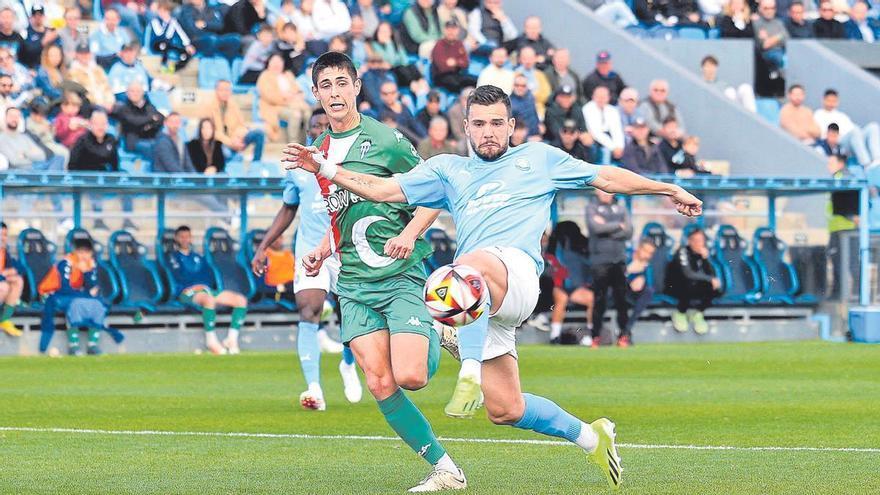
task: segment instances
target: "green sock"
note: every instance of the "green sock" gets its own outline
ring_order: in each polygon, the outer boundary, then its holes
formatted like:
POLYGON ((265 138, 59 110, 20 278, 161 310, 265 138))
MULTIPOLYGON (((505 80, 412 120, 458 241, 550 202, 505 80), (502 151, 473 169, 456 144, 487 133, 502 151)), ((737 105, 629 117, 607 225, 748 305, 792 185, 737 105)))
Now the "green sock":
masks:
POLYGON ((396 392, 384 400, 378 401, 379 408, 386 420, 399 437, 427 461, 433 465, 437 463, 447 452, 437 439, 428 421, 417 407, 408 398, 399 387, 396 392))
POLYGON ((88 328, 88 346, 94 346, 98 344, 100 336, 100 329, 88 328))
POLYGON ((441 353, 440 338, 437 332, 432 329, 429 335, 429 346, 427 359, 428 371, 428 377, 429 379, 434 376, 439 367, 441 353))
POLYGON ((237 330, 240 329, 245 320, 247 312, 247 307, 236 307, 232 309, 231 317, 230 328, 237 330))
POLYGON ((0 312, 0 322, 6 321, 10 320, 13 314, 15 309, 14 305, 7 304, 3 304, 2 309, 0 312))
POLYGON ((68 340, 71 347, 78 347, 80 338, 79 333, 79 328, 68 328, 67 331, 68 340))
POLYGON ((216 325, 216 310, 214 309, 204 308, 202 313, 203 319, 204 330, 207 332, 214 332, 216 325))

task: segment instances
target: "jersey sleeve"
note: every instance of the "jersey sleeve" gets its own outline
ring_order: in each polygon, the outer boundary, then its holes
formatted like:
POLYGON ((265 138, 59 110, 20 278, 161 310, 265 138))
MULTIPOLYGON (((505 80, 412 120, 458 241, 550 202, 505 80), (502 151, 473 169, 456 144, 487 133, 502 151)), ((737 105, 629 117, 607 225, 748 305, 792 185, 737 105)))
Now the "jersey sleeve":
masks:
POLYGON ((282 197, 284 204, 290 206, 300 205, 300 189, 292 173, 288 173, 284 182, 282 197))
POLYGON ((398 182, 408 204, 416 206, 449 209, 443 175, 439 167, 438 156, 420 164, 408 172, 394 176, 398 182))
POLYGON ((587 187, 594 181, 598 174, 600 167, 596 165, 577 159, 561 149, 545 144, 538 144, 546 149, 546 160, 549 174, 556 189, 582 189, 587 187))

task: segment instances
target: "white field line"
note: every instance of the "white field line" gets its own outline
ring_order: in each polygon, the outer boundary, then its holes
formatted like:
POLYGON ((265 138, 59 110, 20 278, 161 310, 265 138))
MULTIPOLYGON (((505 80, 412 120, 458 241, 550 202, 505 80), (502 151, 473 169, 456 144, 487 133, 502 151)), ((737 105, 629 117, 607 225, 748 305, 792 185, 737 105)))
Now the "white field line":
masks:
MULTIPOLYGON (((400 441, 398 437, 350 435, 323 435, 284 433, 218 432, 200 432, 149 430, 113 430, 66 428, 0 426, 0 432, 79 434, 112 435, 121 436, 181 436, 235 438, 303 439, 308 440, 390 441, 400 441)), ((660 444, 637 444, 621 443, 617 445, 623 448, 657 450, 697 450, 720 451, 755 451, 832 452, 879 453, 880 448, 828 447, 756 446, 751 447, 731 446, 670 445, 660 444)), ((561 441, 526 439, 453 438, 441 436, 440 441, 455 443, 502 444, 525 445, 572 446, 569 442, 561 441)))

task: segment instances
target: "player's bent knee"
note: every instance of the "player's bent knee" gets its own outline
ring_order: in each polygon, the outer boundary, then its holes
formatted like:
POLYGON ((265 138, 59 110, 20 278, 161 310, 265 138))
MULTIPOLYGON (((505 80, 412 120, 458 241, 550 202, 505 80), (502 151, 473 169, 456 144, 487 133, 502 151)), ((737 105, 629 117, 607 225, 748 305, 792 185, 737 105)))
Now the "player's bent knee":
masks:
POLYGON ((521 396, 511 400, 506 400, 502 403, 496 403, 494 404, 487 400, 485 404, 488 418, 493 423, 499 425, 511 425, 517 423, 523 416, 525 409, 525 404, 521 396))
POLYGON ((400 372, 394 371, 394 379, 398 386, 407 390, 414 391, 425 387, 428 382, 427 371, 406 371, 400 372))
POLYGON ((373 374, 366 371, 365 375, 367 387, 371 394, 378 400, 384 399, 392 395, 397 390, 398 386, 394 379, 393 375, 389 374, 373 374))

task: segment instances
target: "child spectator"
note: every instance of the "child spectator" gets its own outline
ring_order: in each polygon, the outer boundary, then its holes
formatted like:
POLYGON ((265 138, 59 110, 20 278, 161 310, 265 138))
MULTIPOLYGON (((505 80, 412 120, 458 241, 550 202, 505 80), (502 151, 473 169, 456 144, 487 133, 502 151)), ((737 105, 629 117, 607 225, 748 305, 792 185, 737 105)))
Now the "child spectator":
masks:
POLYGON ((56 117, 53 125, 55 137, 61 144, 68 148, 72 148, 78 139, 87 132, 88 125, 88 121, 80 116, 80 112, 82 104, 81 98, 74 92, 69 91, 64 93, 60 107, 60 112, 56 117))
POLYGON ((273 42, 274 34, 272 28, 266 24, 262 24, 259 29, 256 36, 256 41, 250 44, 244 56, 242 67, 242 74, 240 75, 239 84, 255 84, 260 75, 266 67, 269 57, 273 51, 273 42))
POLYGON ((184 68, 189 61, 191 56, 195 53, 195 48, 192 44, 190 38, 178 22, 172 15, 174 4, 167 0, 161 0, 157 3, 156 10, 157 16, 153 18, 150 24, 151 34, 151 49, 161 54, 163 65, 169 66, 169 60, 177 60, 170 66, 171 72, 184 68))
POLYGON ((673 156, 671 160, 671 164, 676 175, 680 177, 692 177, 697 174, 712 174, 705 167, 703 162, 697 160, 696 156, 699 151, 699 138, 695 136, 688 136, 683 141, 680 149, 673 156))

